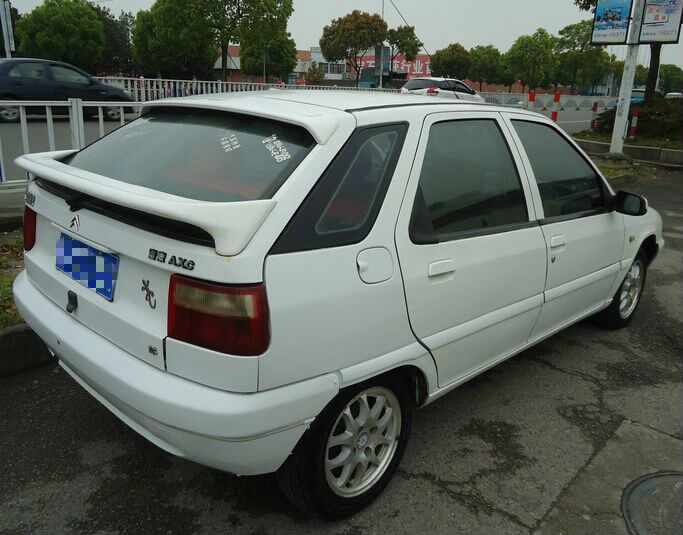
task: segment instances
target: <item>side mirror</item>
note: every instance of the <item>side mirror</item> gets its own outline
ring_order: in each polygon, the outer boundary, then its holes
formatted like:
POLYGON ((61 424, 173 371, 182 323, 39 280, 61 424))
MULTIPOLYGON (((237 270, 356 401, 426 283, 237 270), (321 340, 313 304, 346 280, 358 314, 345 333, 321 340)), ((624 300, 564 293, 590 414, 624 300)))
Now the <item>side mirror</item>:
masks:
POLYGON ((639 195, 623 191, 618 191, 613 199, 613 206, 616 211, 623 214, 633 216, 641 216, 646 214, 648 209, 648 204, 646 199, 639 195))

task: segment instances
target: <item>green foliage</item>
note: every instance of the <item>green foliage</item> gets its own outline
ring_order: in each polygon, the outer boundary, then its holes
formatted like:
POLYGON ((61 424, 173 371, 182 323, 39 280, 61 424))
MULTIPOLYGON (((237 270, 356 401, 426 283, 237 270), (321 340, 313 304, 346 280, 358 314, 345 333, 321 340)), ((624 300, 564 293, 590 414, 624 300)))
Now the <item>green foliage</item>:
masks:
POLYGON ((585 11, 588 11, 594 9, 596 5, 597 1, 598 0, 574 0, 574 3, 581 9, 585 11))
POLYGON ((156 0, 150 10, 138 12, 133 36, 133 51, 135 59, 146 76, 158 76, 173 78, 205 78, 211 75, 213 66, 218 54, 215 48, 213 35, 205 20, 193 7, 193 0, 156 0))
POLYGON ((308 70, 305 74, 305 81, 307 85, 322 85, 325 80, 325 74, 322 68, 318 66, 316 62, 312 62, 312 63, 308 70))
MULTIPOLYGON (((683 102, 679 100, 666 100, 661 98, 656 100, 653 104, 646 106, 636 106, 641 109, 638 121, 637 135, 649 138, 658 138, 672 140, 680 142, 683 140, 681 128, 683 121, 683 102)), ((596 132, 606 134, 611 133, 616 115, 616 110, 610 109, 600 114, 597 119, 596 126, 596 132)))
POLYGON ((501 53, 495 46, 491 45, 485 46, 477 46, 471 49, 470 54, 472 61, 469 73, 469 79, 479 82, 481 92, 483 82, 489 83, 496 83, 499 79, 501 67, 501 53))
POLYGON ((679 92, 683 91, 683 70, 678 66, 671 64, 665 64, 660 67, 659 75, 661 91, 665 94, 671 92, 679 92))
POLYGON ((333 19, 330 24, 324 27, 322 36, 320 40, 320 45, 323 56, 330 62, 345 60, 349 62, 356 73, 356 86, 360 78, 360 61, 362 57, 370 49, 384 42, 387 36, 387 23, 378 15, 355 10, 341 18, 333 19))
POLYGON ((115 74, 130 74, 133 70, 133 60, 131 36, 135 20, 134 14, 122 11, 117 19, 108 8, 95 4, 94 8, 98 18, 103 26, 105 38, 105 44, 102 57, 97 69, 98 73, 115 74))
POLYGON ((581 84, 593 88, 598 84, 610 69, 610 56, 603 47, 592 47, 584 53, 585 57, 585 62, 581 67, 578 74, 578 79, 581 84))
POLYGON ((532 35, 525 35, 518 38, 514 43, 508 52, 508 56, 510 64, 514 68, 524 85, 528 85, 530 89, 535 89, 544 79, 547 80, 553 67, 553 51, 555 43, 553 38, 544 28, 540 28, 532 35))
POLYGON ((589 54, 592 48, 590 44, 592 29, 592 20, 588 19, 578 23, 567 26, 559 31, 559 39, 557 42, 555 52, 557 55, 558 71, 560 73, 558 77, 563 79, 560 83, 569 83, 573 91, 576 86, 578 79, 580 69, 584 68, 589 60, 589 54))
POLYGON ((634 87, 640 86, 644 86, 646 83, 648 78, 649 70, 648 68, 641 65, 637 65, 636 70, 634 81, 634 87))
POLYGON ((247 36, 243 37, 241 49, 241 69, 247 74, 257 75, 263 73, 264 53, 265 59, 266 81, 269 74, 273 74, 286 81, 289 73, 293 71, 297 63, 295 42, 288 33, 281 31, 264 44, 259 40, 253 41, 247 36))
POLYGON ((472 59, 469 52, 459 43, 452 43, 446 49, 437 50, 431 57, 430 69, 435 76, 449 77, 453 77, 461 79, 466 79, 472 64, 472 59))
POLYGON ((20 18, 15 31, 21 44, 18 55, 56 60, 73 64, 90 72, 97 70, 103 55, 105 44, 105 35, 103 25, 92 5, 84 0, 44 0, 43 4, 20 18))
POLYGON ((387 34, 387 38, 390 48, 390 80, 393 76, 393 64, 397 55, 403 55, 407 61, 414 61, 423 45, 423 44, 417 37, 415 33, 415 26, 400 26, 395 29, 388 30, 387 34))
POLYGON ((501 61, 498 79, 498 82, 505 86, 509 88, 509 91, 511 91, 513 85, 518 79, 516 71, 514 67, 510 61, 507 53, 501 56, 501 61))

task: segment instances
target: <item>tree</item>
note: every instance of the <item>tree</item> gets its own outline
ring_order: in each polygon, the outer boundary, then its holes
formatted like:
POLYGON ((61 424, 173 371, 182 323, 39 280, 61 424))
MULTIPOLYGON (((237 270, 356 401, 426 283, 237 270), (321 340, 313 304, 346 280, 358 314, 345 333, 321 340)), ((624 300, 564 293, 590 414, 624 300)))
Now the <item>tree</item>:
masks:
POLYGON ((664 94, 672 92, 679 92, 683 91, 683 70, 678 66, 671 64, 665 64, 660 67, 659 80, 660 78, 660 88, 664 94))
POLYGON ((263 82, 267 81, 268 74, 274 74, 284 81, 297 65, 296 45, 290 34, 283 31, 272 37, 269 42, 264 45, 259 39, 253 42, 247 37, 242 38, 241 55, 241 69, 247 74, 257 75, 262 73, 264 69, 264 55, 265 57, 265 78, 263 82))
POLYGON ((508 88, 509 93, 513 92, 512 91, 512 87, 518 79, 517 73, 514 67, 510 61, 507 53, 501 56, 501 61, 498 81, 503 85, 508 88))
POLYGON ((345 60, 350 63, 356 74, 356 86, 358 86, 361 72, 361 59, 370 49, 383 43, 387 36, 387 23, 378 15, 356 10, 345 16, 332 20, 330 24, 324 27, 320 43, 322 53, 326 60, 330 62, 345 60))
POLYGON ((132 13, 121 12, 117 20, 108 8, 97 5, 93 6, 98 18, 103 26, 105 38, 105 44, 101 60, 98 66, 98 72, 109 74, 128 74, 132 72, 133 66, 133 60, 131 36, 132 28, 134 20, 132 13))
POLYGON ((430 69, 435 76, 451 77, 463 79, 466 79, 472 64, 472 59, 468 51, 460 43, 452 43, 446 49, 437 50, 431 57, 430 69))
POLYGON ((593 47, 586 52, 586 59, 579 71, 579 79, 582 84, 591 88, 591 93, 596 93, 596 87, 604 77, 610 70, 610 56, 603 47, 593 47))
POLYGON ((423 45, 416 35, 414 26, 400 26, 395 29, 388 30, 387 35, 387 40, 390 46, 390 58, 389 81, 393 80, 393 67, 395 59, 399 55, 403 55, 407 61, 414 61, 423 45))
MULTIPOLYGON (((11 6, 11 17, 13 28, 17 28, 17 24, 21 17, 16 8, 11 6)), ((4 39, 0 39, 0 57, 6 57, 6 52, 4 43, 4 39)), ((15 46, 17 50, 20 49, 20 43, 15 31, 15 46)))
POLYGON ((634 79, 634 86, 641 86, 646 84, 649 74, 649 69, 641 65, 636 65, 636 73, 634 79))
POLYGON ((241 43, 242 37, 250 37, 252 49, 257 46, 258 39, 264 35, 274 35, 282 30, 286 31, 287 22, 293 11, 292 0, 193 0, 193 4, 197 14, 204 17, 210 28, 216 45, 221 50, 221 77, 224 82, 227 78, 228 51, 230 43, 241 43))
POLYGON ((308 70, 305 74, 305 81, 307 85, 312 85, 316 86, 318 85, 322 85, 325 79, 325 73, 323 69, 319 66, 318 66, 316 62, 312 62, 312 63, 308 70))
POLYGON ((571 93, 574 95, 579 71, 585 64, 587 59, 586 52, 591 49, 592 22, 591 18, 578 23, 567 26, 559 31, 559 39, 556 52, 559 56, 560 69, 569 76, 567 82, 571 88, 571 93))
POLYGON ((518 38, 513 44, 508 53, 509 60, 514 68, 518 73, 522 81, 523 86, 529 85, 529 90, 533 90, 540 84, 542 80, 547 79, 548 74, 552 67, 553 52, 554 42, 552 37, 544 28, 540 28, 532 35, 525 35, 518 38))
POLYGON ((617 60, 616 55, 612 54, 610 58, 609 65, 609 72, 613 74, 613 81, 611 91, 613 95, 618 93, 621 82, 623 75, 624 66, 625 62, 622 60, 617 60))
POLYGON ((483 81, 489 84, 498 82, 501 66, 501 55, 499 50, 491 44, 486 46, 476 46, 470 50, 470 54, 472 61, 469 74, 470 79, 479 82, 479 91, 482 91, 483 81))
POLYGON ((105 40, 104 28, 93 7, 84 0, 44 0, 43 4, 21 17, 16 28, 20 43, 19 56, 36 57, 67 62, 78 66, 89 72, 95 71, 103 55, 105 40))
POLYGON ((190 78, 194 75, 203 79, 211 74, 217 55, 213 42, 213 35, 204 18, 198 15, 192 4, 193 0, 156 0, 150 10, 138 12, 133 37, 133 54, 144 74, 148 76, 160 76, 172 78, 190 78))

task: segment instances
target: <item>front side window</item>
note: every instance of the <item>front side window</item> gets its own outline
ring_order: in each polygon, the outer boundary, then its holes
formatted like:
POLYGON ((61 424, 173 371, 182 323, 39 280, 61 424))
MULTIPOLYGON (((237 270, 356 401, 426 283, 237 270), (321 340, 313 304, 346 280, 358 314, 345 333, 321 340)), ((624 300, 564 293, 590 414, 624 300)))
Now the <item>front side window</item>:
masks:
POLYGON ((509 225, 528 223, 526 203, 519 176, 507 145, 495 119, 478 119, 435 123, 431 128, 420 176, 418 192, 411 222, 411 237, 415 243, 428 243, 458 238, 465 232, 494 230, 509 225))
POLYGON ((47 73, 43 64, 36 62, 26 62, 24 63, 20 63, 15 66, 9 71, 8 76, 15 78, 21 78, 39 80, 47 80, 47 73))
POLYGON ((543 205, 545 218, 569 216, 601 210, 604 206, 601 180, 582 156, 554 128, 540 123, 518 120, 513 120, 513 125, 519 136, 529 159, 536 179, 543 205))
POLYGON ((474 94, 475 92, 470 87, 465 84, 461 82, 455 82, 455 90, 463 93, 470 94, 474 94))
POLYGON ((83 84, 89 84, 89 78, 75 70, 70 68, 55 65, 51 65, 52 72, 54 77, 56 81, 83 84))
POLYGON ((250 116, 217 111, 178 107, 155 108, 75 154, 65 162, 72 166, 124 182, 191 199, 219 202, 235 202, 270 198, 305 158, 316 143, 308 131, 301 127, 286 123, 250 116))

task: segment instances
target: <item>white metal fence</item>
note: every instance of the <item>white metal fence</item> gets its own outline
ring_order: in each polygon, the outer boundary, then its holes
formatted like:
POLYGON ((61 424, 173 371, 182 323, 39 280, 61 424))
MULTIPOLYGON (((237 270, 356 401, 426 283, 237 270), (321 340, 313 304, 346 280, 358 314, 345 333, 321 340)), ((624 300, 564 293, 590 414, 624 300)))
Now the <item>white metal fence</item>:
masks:
MULTIPOLYGON (((324 90, 359 91, 371 91, 389 93, 400 93, 399 89, 373 89, 361 87, 333 86, 329 85, 321 86, 286 84, 276 84, 188 80, 131 78, 121 77, 101 77, 101 81, 128 91, 135 100, 139 102, 164 98, 206 94, 257 91, 269 89, 324 90)), ((590 110, 597 99, 599 109, 607 109, 616 103, 617 97, 601 96, 596 97, 590 96, 560 95, 560 110, 590 110)), ((529 103, 529 93, 482 92, 481 95, 488 103, 506 105, 518 106, 520 101, 525 108, 529 103)), ((533 108, 539 111, 553 109, 554 93, 538 94, 533 108)))

